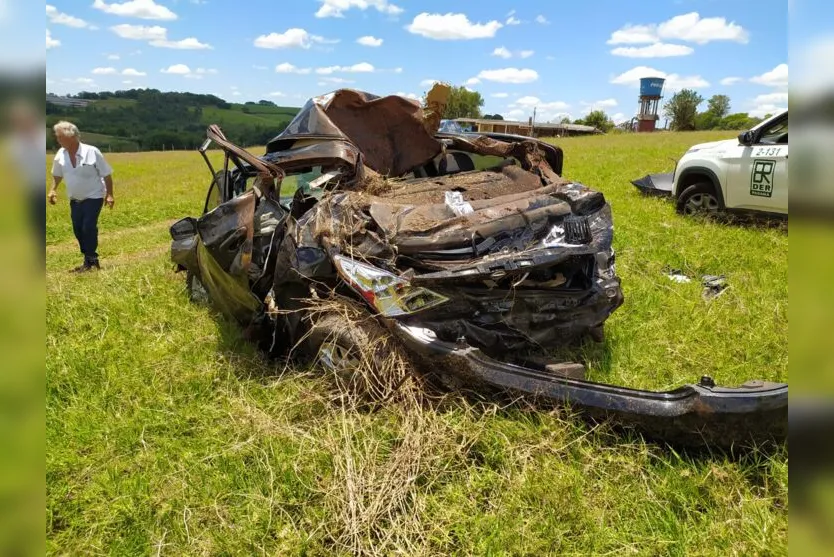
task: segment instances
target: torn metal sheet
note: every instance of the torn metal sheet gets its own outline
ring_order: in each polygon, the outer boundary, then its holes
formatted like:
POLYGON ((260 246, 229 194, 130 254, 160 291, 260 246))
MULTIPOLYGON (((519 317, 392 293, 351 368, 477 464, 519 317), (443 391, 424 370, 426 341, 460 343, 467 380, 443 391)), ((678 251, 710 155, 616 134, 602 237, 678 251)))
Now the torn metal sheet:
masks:
POLYGON ((674 173, 662 173, 647 175, 642 178, 631 181, 641 192, 647 195, 658 196, 671 196, 673 191, 674 181, 674 173))
POLYGON ((702 294, 704 300, 709 301, 722 294, 729 286, 729 284, 724 276, 725 275, 706 275, 702 277, 702 283, 704 287, 702 294))

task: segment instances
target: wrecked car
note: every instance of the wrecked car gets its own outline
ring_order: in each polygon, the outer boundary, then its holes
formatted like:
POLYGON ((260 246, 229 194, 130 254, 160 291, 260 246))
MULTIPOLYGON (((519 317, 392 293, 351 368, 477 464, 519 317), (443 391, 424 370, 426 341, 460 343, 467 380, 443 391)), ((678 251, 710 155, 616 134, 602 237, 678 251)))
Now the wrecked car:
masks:
POLYGON ((586 381, 581 365, 549 357, 553 350, 590 336, 600 341, 606 319, 624 303, 620 280, 616 273, 611 208, 601 193, 561 176, 562 149, 530 138, 507 142, 480 135, 447 135, 436 133, 447 91, 437 85, 428 96, 426 109, 408 99, 343 89, 309 100, 285 130, 267 144, 265 153, 258 157, 227 141, 219 127, 211 126, 200 150, 212 177, 201 217, 186 217, 171 226, 171 257, 178 271, 185 271, 190 293, 206 295, 225 315, 237 321, 251 339, 275 356, 300 358, 327 369, 350 369, 365 340, 382 329, 413 359, 419 373, 441 375, 441 383, 476 390, 509 392, 580 409, 593 418, 611 419, 673 443, 722 445, 783 438, 787 427, 787 385, 755 381, 736 388, 717 387, 709 377, 666 393, 638 390, 586 381), (340 311, 313 311, 313 301, 359 308, 366 319, 346 319, 340 311), (224 151, 223 167, 215 170, 206 152, 212 144, 224 151))

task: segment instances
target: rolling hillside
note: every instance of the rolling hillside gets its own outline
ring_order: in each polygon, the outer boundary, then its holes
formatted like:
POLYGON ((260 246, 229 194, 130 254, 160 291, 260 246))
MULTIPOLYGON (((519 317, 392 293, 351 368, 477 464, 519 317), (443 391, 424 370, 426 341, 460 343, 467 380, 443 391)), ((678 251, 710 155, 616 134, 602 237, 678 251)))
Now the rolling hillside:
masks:
MULTIPOLYGON (((95 93, 82 93, 71 99, 47 97, 47 126, 51 127, 58 120, 67 119, 78 125, 85 139, 109 152, 185 149, 196 149, 205 138, 205 129, 210 124, 218 124, 230 140, 245 146, 262 145, 282 131, 298 112, 298 107, 281 107, 267 100, 242 104, 230 103, 212 95, 199 95, 188 93, 165 93, 155 90, 131 90, 126 91, 95 93), (85 106, 65 106, 72 101, 77 102, 79 98, 89 103, 85 106)), ((48 133, 48 150, 56 148, 52 134, 48 133)))

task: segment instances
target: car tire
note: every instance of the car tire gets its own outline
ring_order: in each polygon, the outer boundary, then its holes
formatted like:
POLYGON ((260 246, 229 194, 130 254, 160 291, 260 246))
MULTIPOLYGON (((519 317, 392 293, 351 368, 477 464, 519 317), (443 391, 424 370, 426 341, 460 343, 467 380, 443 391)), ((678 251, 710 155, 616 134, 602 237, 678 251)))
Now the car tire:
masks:
POLYGON ((703 182, 688 186, 680 195, 677 200, 676 205, 677 212, 684 215, 690 216, 698 214, 714 215, 721 211, 721 205, 714 187, 711 183, 703 182))
POLYGON ((378 401, 390 398, 411 374, 413 368, 405 350, 392 335, 372 316, 349 302, 333 311, 319 312, 315 309, 310 318, 311 324, 306 340, 306 347, 314 368, 325 371, 333 376, 341 395, 357 396, 361 399, 378 401))

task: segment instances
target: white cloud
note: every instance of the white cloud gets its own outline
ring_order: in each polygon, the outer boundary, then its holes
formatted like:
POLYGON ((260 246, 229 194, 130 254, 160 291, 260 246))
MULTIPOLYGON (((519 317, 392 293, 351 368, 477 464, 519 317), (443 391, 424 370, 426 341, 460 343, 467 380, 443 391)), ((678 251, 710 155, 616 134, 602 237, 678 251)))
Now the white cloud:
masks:
POLYGON ((749 32, 739 25, 733 22, 729 22, 723 17, 701 18, 697 11, 673 17, 659 24, 647 24, 639 25, 627 24, 613 32, 607 43, 612 45, 619 44, 642 44, 658 42, 663 39, 685 41, 700 44, 705 44, 712 41, 732 41, 745 44, 749 41, 749 32))
POLYGON ((518 107, 530 109, 537 108, 537 112, 540 110, 566 110, 570 105, 561 101, 545 102, 534 96, 523 96, 508 106, 514 107, 518 107))
POLYGON ((474 77, 466 80, 464 84, 467 86, 472 86, 477 85, 481 83, 480 79, 474 77))
POLYGON ((491 95, 491 97, 498 98, 506 98, 509 96, 508 93, 500 92, 499 93, 495 93, 491 95))
POLYGON ((540 24, 549 24, 550 22, 544 16, 540 14, 535 19, 536 22, 540 24))
POLYGON ((412 93, 397 92, 395 95, 407 98, 413 100, 418 100, 421 98, 416 95, 417 94, 412 93))
POLYGON ((752 108, 747 111, 751 116, 758 117, 762 117, 768 114, 775 114, 787 109, 788 105, 788 92, 775 92, 757 96, 748 103, 752 108))
POLYGON ((122 84, 129 85, 133 83, 131 80, 124 80, 123 79, 122 84))
POLYGON ((162 69, 161 72, 162 73, 177 75, 187 75, 191 73, 190 69, 187 65, 183 64, 176 64, 170 66, 166 69, 162 69))
POLYGON ((269 96, 276 97, 284 97, 287 95, 284 93, 279 91, 275 91, 268 94, 269 96))
POLYGON ((46 29, 46 50, 60 46, 61 42, 59 40, 52 38, 50 31, 46 29))
POLYGON ((110 27, 110 29, 122 38, 134 40, 145 40, 149 41, 158 40, 167 40, 167 29, 160 26, 146 26, 127 24, 121 24, 110 27))
POLYGON ((315 43, 334 43, 339 41, 326 39, 320 36, 309 34, 306 30, 299 28, 291 28, 283 33, 271 33, 267 35, 262 35, 256 38, 253 45, 260 48, 274 49, 285 48, 299 48, 308 49, 315 43))
POLYGON ((115 3, 107 4, 102 0, 94 0, 92 7, 113 15, 154 20, 177 20, 177 15, 164 6, 157 4, 152 0, 133 0, 119 4, 115 3))
POLYGON ((218 73, 219 72, 215 69, 211 68, 207 69, 200 67, 198 67, 195 71, 196 74, 205 75, 205 74, 209 74, 213 75, 218 73))
POLYGON ((51 5, 46 5, 46 15, 50 23, 58 24, 76 28, 86 28, 95 29, 95 26, 93 26, 84 20, 58 11, 58 9, 51 5))
POLYGON ((609 81, 614 84, 637 86, 639 85, 639 80, 644 77, 659 77, 665 79, 664 89, 669 90, 677 90, 685 88, 699 88, 708 87, 709 83, 699 75, 687 76, 681 76, 677 74, 671 74, 645 66, 638 66, 619 75, 609 81))
POLYGON ((757 117, 761 118, 769 114, 773 115, 774 114, 781 112, 787 108, 786 106, 780 106, 772 104, 763 104, 757 106, 753 109, 748 111, 748 114, 753 117, 757 117))
POLYGON ((345 73, 370 73, 376 71, 373 65, 366 62, 358 63, 351 66, 337 66, 321 67, 316 69, 315 72, 320 75, 327 75, 338 72, 345 73))
POLYGON ((338 84, 349 84, 356 82, 353 80, 337 77, 326 77, 321 79, 319 83, 338 84))
MULTIPOLYGON (((491 55, 499 57, 506 59, 512 58, 514 54, 508 49, 503 46, 494 49, 491 55)), ((527 58, 534 55, 535 51, 531 50, 523 50, 519 51, 515 51, 515 55, 523 59, 527 58)))
POLYGON ((730 76, 732 77, 726 77, 720 80, 720 84, 726 86, 730 86, 735 84, 743 80, 741 77, 736 77, 730 76))
POLYGON ((65 82, 86 85, 94 85, 94 80, 90 78, 85 78, 82 77, 78 78, 65 78, 61 81, 65 82))
POLYGON ((403 72, 403 68, 402 67, 398 67, 393 70, 395 74, 396 73, 401 74, 403 72))
POLYGON ((356 42, 361 45, 365 46, 374 47, 380 47, 383 43, 383 39, 372 37, 374 36, 364 36, 359 38, 356 42))
POLYGON ((533 116, 533 111, 535 108, 537 121, 547 121, 559 118, 565 114, 570 105, 562 101, 554 101, 546 102, 539 98, 534 96, 522 96, 507 106, 512 109, 508 114, 516 118, 529 117, 533 116))
POLYGON ((652 43, 658 40, 655 25, 635 25, 627 24, 620 29, 613 32, 607 43, 611 45, 622 44, 635 44, 652 43))
POLYGON ((506 25, 518 25, 522 22, 519 19, 514 17, 515 16, 510 16, 505 22, 506 25))
POLYGON ((699 75, 685 76, 681 76, 677 74, 668 74, 666 77, 665 89, 669 91, 675 91, 683 89, 690 89, 705 88, 710 86, 709 82, 699 75))
POLYGON ((529 83, 538 80, 538 73, 532 69, 520 69, 512 68, 508 68, 489 70, 484 70, 479 73, 477 77, 483 80, 493 81, 503 83, 529 83))
POLYGON ((611 55, 635 58, 655 58, 681 56, 691 55, 694 51, 693 48, 685 45, 664 43, 660 42, 641 47, 618 47, 611 50, 611 55))
POLYGON ((440 14, 431 14, 424 12, 416 16, 412 22, 405 28, 410 32, 428 38, 438 40, 461 40, 490 38, 494 37, 496 32, 503 26, 500 22, 494 20, 486 23, 471 23, 465 14, 448 13, 444 15, 440 14))
POLYGON ((403 12, 402 8, 390 3, 386 0, 319 0, 323 4, 315 14, 316 18, 337 17, 344 17, 344 12, 354 8, 359 9, 363 11, 369 8, 373 8, 382 13, 389 15, 398 15, 403 12))
POLYGON ((191 50, 212 49, 211 45, 204 43, 193 37, 189 37, 178 41, 164 40, 155 40, 150 42, 149 44, 154 47, 187 50, 191 50))
POLYGON ((616 124, 618 124, 622 123, 630 118, 626 118, 624 114, 621 112, 619 112, 611 116, 611 120, 616 124))
POLYGON ((420 82, 420 86, 426 87, 430 87, 439 82, 438 80, 430 79, 425 79, 420 82))
POLYGON ((611 98, 592 102, 583 102, 583 113, 587 114, 588 113, 595 110, 601 110, 605 111, 614 107, 618 106, 618 100, 611 98))
POLYGON ((242 94, 241 95, 240 91, 234 91, 230 94, 233 96, 241 96, 242 94))
POLYGON ((145 72, 139 71, 133 68, 125 68, 121 73, 122 75, 127 76, 133 76, 137 77, 141 76, 145 76, 148 74, 145 72))
POLYGON ((498 47, 493 50, 492 55, 507 59, 511 58, 513 56, 509 50, 502 46, 503 47, 498 47))
POLYGON ((784 63, 778 65, 773 69, 763 74, 750 79, 751 82, 772 87, 788 87, 788 65, 784 63))
POLYGON ((723 17, 701 18, 697 11, 686 14, 676 16, 660 24, 657 29, 658 36, 663 39, 672 39, 688 41, 698 44, 705 44, 712 41, 726 40, 745 44, 749 42, 749 33, 741 26, 733 22, 729 22, 723 17))
POLYGON ((309 68, 301 68, 297 67, 292 64, 286 62, 279 64, 274 68, 277 73, 286 73, 305 74, 309 74, 312 70, 309 68))
POLYGON ((113 75, 117 73, 117 69, 110 67, 97 67, 92 70, 91 73, 97 75, 113 75))
POLYGON ((759 95, 755 97, 754 101, 757 105, 768 104, 772 104, 787 105, 788 101, 788 92, 774 92, 776 93, 771 93, 759 95))
POLYGON ((117 54, 109 54, 106 59, 115 61, 120 59, 120 56, 117 54))

